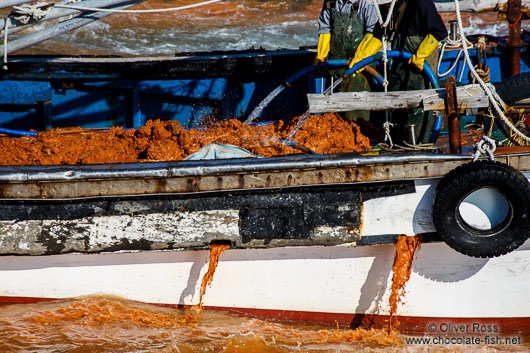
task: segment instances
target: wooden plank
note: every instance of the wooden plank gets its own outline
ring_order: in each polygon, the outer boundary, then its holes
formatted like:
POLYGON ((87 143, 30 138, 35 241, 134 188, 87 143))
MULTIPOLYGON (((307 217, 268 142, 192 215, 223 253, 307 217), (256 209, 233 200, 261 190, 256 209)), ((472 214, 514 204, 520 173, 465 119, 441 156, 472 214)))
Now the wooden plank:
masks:
MULTIPOLYGON (((330 95, 316 94, 308 94, 309 108, 310 113, 342 112, 345 111, 368 110, 380 111, 389 110, 407 109, 421 107, 429 111, 436 110, 445 111, 445 89, 434 89, 410 91, 378 92, 341 92, 330 95)), ((466 109, 479 108, 485 108, 489 106, 489 101, 487 97, 480 89, 475 87, 464 86, 458 88, 459 94, 459 106, 460 112, 465 112, 466 109)))

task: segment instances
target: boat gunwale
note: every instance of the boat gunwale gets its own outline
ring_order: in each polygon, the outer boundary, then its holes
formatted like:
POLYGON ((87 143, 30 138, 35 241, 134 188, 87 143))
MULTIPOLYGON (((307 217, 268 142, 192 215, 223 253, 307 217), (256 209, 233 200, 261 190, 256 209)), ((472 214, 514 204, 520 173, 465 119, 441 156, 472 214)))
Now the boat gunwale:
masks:
MULTIPOLYGON (((122 178, 160 178, 202 176, 229 174, 242 174, 260 172, 277 172, 293 170, 319 169, 379 165, 411 164, 415 163, 461 161, 471 160, 472 156, 466 155, 415 153, 361 156, 357 153, 343 153, 341 154, 303 156, 295 155, 267 158, 252 158, 199 161, 181 161, 99 164, 89 165, 54 165, 38 166, 0 165, 0 183, 16 182, 98 180, 122 178)), ((530 156, 530 152, 529 153, 511 154, 508 156, 523 155, 530 156)), ((497 157, 505 157, 509 155, 501 155, 497 157)))

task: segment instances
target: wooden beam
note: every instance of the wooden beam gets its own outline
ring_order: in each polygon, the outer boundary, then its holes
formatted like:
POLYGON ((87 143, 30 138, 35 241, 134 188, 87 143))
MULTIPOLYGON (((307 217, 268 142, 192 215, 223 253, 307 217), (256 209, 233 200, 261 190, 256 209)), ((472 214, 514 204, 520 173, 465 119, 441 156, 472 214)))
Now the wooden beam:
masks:
MULTIPOLYGON (((445 105, 446 91, 442 87, 441 89, 435 89, 408 91, 380 92, 340 92, 329 95, 317 94, 308 94, 309 108, 310 113, 342 112, 346 111, 369 110, 379 111, 390 110, 407 109, 419 107, 423 107, 425 111, 445 111, 445 105)), ((466 109, 488 108, 489 104, 488 97, 483 93, 481 89, 474 86, 463 86, 458 88, 459 96, 459 111, 464 113, 466 109)))

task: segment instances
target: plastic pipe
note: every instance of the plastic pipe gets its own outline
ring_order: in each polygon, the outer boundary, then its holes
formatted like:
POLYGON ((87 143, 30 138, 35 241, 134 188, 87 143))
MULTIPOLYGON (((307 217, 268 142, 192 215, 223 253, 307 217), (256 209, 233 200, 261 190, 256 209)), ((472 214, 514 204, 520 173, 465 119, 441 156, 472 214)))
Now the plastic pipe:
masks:
POLYGON ((37 134, 37 132, 30 131, 16 130, 4 128, 0 128, 0 134, 5 134, 11 136, 20 136, 18 137, 25 136, 36 136, 37 134))
MULTIPOLYGON (((303 69, 286 79, 283 83, 285 87, 289 87, 296 80, 314 71, 330 67, 337 67, 344 66, 350 61, 342 59, 334 59, 321 63, 317 66, 310 66, 303 69)), ((383 58, 383 53, 379 52, 374 55, 364 59, 357 63, 351 68, 345 71, 344 76, 350 76, 354 73, 372 62, 377 61, 383 58)), ((439 88, 438 79, 428 64, 424 61, 423 72, 427 77, 434 88, 439 88)), ((442 116, 436 117, 429 142, 431 143, 435 143, 439 135, 442 124, 442 116)), ((392 58, 397 58, 407 60, 413 57, 411 53, 403 51, 387 51, 387 57, 392 58)), ((373 76, 381 84, 382 75, 378 77, 373 76)), ((252 112, 251 116, 258 116, 261 112, 261 111, 256 114, 252 112)))

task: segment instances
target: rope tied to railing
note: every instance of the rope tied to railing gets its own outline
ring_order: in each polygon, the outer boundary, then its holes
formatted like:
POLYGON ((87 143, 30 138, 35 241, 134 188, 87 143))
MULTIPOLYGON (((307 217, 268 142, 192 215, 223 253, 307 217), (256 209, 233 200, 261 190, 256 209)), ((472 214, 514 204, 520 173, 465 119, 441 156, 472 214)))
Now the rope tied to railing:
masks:
POLYGON ((157 13, 177 11, 192 8, 210 4, 220 2, 225 0, 210 0, 194 4, 177 7, 169 8, 156 9, 140 10, 128 10, 112 9, 102 8, 86 7, 74 5, 55 5, 55 7, 60 8, 72 9, 77 10, 83 11, 104 12, 121 13, 132 14, 153 13, 157 13))
MULTIPOLYGON (((489 83, 491 79, 489 74, 490 70, 486 63, 485 51, 486 51, 487 40, 485 36, 480 36, 477 41, 477 49, 479 50, 478 55, 478 64, 474 66, 475 69, 480 78, 486 83, 489 83)), ((475 83, 476 81, 475 77, 472 77, 472 82, 475 83)))
POLYGON ((487 154, 489 158, 490 162, 494 160, 494 154, 493 154, 496 149, 496 144, 495 140, 492 139, 487 136, 483 136, 481 140, 479 141, 475 147, 475 151, 473 155, 473 162, 474 162, 483 154, 487 154))
POLYGON ((24 24, 28 24, 32 20, 37 21, 45 17, 49 11, 51 7, 50 3, 43 2, 39 2, 33 5, 26 4, 18 6, 14 6, 10 14, 12 18, 19 22, 24 24))

